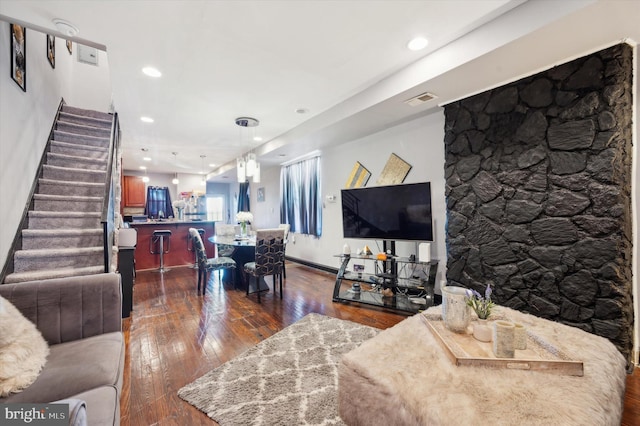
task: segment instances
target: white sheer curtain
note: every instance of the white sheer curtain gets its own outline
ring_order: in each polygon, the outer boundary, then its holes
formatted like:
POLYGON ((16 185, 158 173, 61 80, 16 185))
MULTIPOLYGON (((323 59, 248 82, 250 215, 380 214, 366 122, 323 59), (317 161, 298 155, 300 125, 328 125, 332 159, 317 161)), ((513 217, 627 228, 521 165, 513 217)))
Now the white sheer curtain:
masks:
POLYGON ((319 237, 322 233, 322 205, 320 184, 321 180, 320 165, 320 157, 314 157, 309 159, 288 165, 282 167, 280 177, 281 195, 282 193, 280 213, 281 223, 288 223, 291 227, 291 232, 313 235, 319 237))

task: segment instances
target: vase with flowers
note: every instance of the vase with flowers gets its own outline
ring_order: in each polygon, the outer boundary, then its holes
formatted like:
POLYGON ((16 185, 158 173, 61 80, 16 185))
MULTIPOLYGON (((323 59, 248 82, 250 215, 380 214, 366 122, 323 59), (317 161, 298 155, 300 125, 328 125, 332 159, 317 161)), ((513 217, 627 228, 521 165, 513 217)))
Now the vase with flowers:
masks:
POLYGON ((184 220, 184 210, 186 206, 186 202, 182 199, 177 199, 179 200, 176 200, 172 203, 173 207, 177 212, 174 216, 176 220, 184 220))
POLYGON ((488 284, 484 292, 484 296, 475 290, 466 290, 466 304, 471 307, 478 316, 478 321, 473 328, 473 334, 476 339, 485 342, 490 342, 492 338, 492 331, 487 322, 494 304, 491 298, 492 290, 490 284, 488 284))
POLYGON ((241 237, 246 237, 247 235, 247 224, 253 221, 253 216, 251 212, 245 211, 241 211, 236 214, 236 221, 240 224, 241 228, 241 237))

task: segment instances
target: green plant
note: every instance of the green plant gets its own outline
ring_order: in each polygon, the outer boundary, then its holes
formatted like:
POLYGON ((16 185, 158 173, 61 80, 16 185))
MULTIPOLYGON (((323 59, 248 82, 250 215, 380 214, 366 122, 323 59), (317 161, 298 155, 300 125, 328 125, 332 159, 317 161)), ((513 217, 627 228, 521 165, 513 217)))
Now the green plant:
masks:
POLYGON ((473 309, 480 319, 487 319, 490 315, 494 304, 491 299, 492 290, 490 284, 488 284, 483 297, 477 290, 471 290, 467 289, 466 292, 467 293, 465 299, 467 305, 473 309))

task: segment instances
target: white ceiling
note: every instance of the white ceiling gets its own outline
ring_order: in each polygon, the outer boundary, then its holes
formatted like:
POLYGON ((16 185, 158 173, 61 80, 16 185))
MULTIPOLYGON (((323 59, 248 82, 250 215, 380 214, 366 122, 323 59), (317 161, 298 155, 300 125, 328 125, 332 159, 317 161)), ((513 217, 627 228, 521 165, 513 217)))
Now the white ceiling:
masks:
POLYGON ((286 161, 315 149, 346 142, 434 109, 438 105, 607 46, 628 37, 640 41, 640 1, 628 0, 437 0, 221 1, 149 1, 145 0, 77 1, 1 0, 0 18, 24 22, 36 29, 56 34, 52 19, 61 18, 74 24, 80 31, 75 40, 106 48, 112 81, 113 99, 123 129, 124 169, 137 169, 142 162, 144 147, 153 161, 145 164, 150 172, 193 173, 202 170, 200 155, 206 155, 205 167, 211 181, 233 176, 236 157, 253 149, 265 167, 286 161), (403 101, 428 90, 440 97, 417 108, 406 106, 403 101), (233 123, 238 116, 251 116, 260 120, 260 127, 244 132, 233 123), (424 51, 410 52, 405 45, 415 35, 426 36, 431 43, 424 51), (164 75, 158 79, 147 78, 140 70, 146 65, 156 66, 164 75), (154 118, 155 122, 147 125, 139 120, 142 115, 154 118), (262 136, 263 142, 252 142, 249 136, 262 136), (307 114, 295 112, 302 107, 307 114))

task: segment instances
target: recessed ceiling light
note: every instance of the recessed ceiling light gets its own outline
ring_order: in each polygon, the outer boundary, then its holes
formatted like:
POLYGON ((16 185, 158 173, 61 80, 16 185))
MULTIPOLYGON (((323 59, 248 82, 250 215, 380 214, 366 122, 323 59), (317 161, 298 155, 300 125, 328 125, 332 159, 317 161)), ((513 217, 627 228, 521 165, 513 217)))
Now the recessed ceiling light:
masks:
POLYGON ((208 167, 216 167, 216 165, 212 163, 208 165, 210 166, 208 167))
POLYGON ((253 138, 254 141, 259 142, 263 140, 263 138, 259 136, 257 136, 253 138))
POLYGON ((285 154, 278 154, 279 157, 284 157, 287 155, 285 154))
POLYGON ((308 111, 308 109, 304 108, 297 108, 295 111, 296 113, 301 114, 306 114, 308 111))
POLYGON ((140 118, 141 120, 142 121, 146 123, 153 123, 154 121, 154 119, 149 117, 144 116, 140 118))
POLYGON ((142 170, 146 170, 148 168, 145 166, 140 166, 138 167, 142 170))
POLYGON ((157 69, 153 67, 144 67, 142 70, 143 73, 148 76, 157 78, 162 76, 162 73, 157 69))
POLYGON ((143 157, 143 160, 146 161, 150 161, 153 160, 149 157, 143 157))
POLYGON ((72 37, 76 36, 79 32, 78 28, 69 22, 58 18, 52 20, 57 29, 63 34, 67 36, 72 37))
POLYGON ((408 42, 407 46, 409 50, 416 51, 421 50, 425 48, 428 44, 428 40, 425 38, 421 37, 417 37, 408 42))

